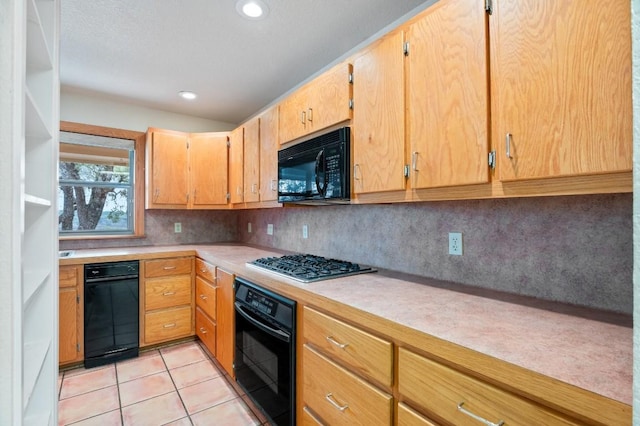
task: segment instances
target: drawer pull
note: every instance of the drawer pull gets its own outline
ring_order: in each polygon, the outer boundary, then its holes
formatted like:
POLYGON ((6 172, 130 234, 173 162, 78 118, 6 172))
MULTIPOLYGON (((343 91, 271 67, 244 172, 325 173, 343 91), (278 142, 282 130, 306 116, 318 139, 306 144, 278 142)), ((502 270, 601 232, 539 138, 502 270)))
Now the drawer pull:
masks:
POLYGON ((163 296, 170 296, 175 295, 175 292, 167 292, 163 293, 163 296))
POLYGON ((174 266, 164 266, 163 269, 166 270, 172 270, 177 268, 174 266))
POLYGON ((171 324, 166 324, 162 327, 167 328, 171 328, 176 326, 176 323, 169 323, 171 324))
POLYGON ((199 296, 202 300, 206 300, 209 298, 206 296, 207 295, 201 294, 199 296))
POLYGON ((206 334, 207 332, 207 331, 203 326, 202 328, 201 326, 200 331, 202 334, 206 334))
POLYGON ((325 399, 328 401, 336 408, 340 411, 343 412, 348 408, 348 404, 342 405, 342 406, 336 402, 334 398, 332 393, 331 392, 327 394, 326 393, 325 399))
POLYGON ((333 338, 333 336, 327 336, 326 339, 328 341, 341 349, 347 348, 346 347, 350 344, 346 343, 340 343, 333 338))
POLYGON ((504 421, 502 421, 502 420, 497 423, 493 423, 463 408, 464 402, 465 401, 458 403, 457 409, 464 414, 478 421, 487 426, 500 426, 504 425, 504 421))

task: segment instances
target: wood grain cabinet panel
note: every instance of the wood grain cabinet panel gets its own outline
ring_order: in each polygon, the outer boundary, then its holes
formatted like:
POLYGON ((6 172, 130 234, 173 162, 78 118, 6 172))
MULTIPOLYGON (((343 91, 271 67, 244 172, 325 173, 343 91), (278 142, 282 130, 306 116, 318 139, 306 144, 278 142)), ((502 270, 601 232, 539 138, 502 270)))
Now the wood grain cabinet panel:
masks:
POLYGON ((233 204, 244 202, 244 171, 243 167, 244 161, 244 127, 241 126, 235 129, 230 133, 229 146, 229 180, 230 202, 233 204))
POLYGON ((403 403, 399 403, 397 407, 397 411, 398 419, 397 424, 404 426, 438 426, 438 425, 420 414, 403 403))
POLYGON ((145 343, 157 343, 187 336, 192 333, 193 328, 192 313, 191 305, 178 307, 145 313, 145 343))
POLYGON ((233 365, 235 350, 235 315, 234 300, 235 296, 234 289, 234 285, 235 275, 227 272, 217 267, 216 274, 217 274, 216 321, 216 357, 219 362, 231 377, 235 377, 233 365))
POLYGON ((507 425, 532 425, 536 424, 553 425, 568 425, 577 424, 528 400, 522 398, 403 348, 398 349, 398 391, 407 400, 451 424, 460 425, 478 425, 478 420, 472 417, 470 413, 497 424, 502 421, 507 425))
POLYGON ((81 266, 61 266, 59 269, 59 301, 58 312, 59 316, 58 331, 58 344, 59 356, 58 361, 60 365, 83 361, 83 308, 81 304, 83 293, 83 271, 81 266))
POLYGON ((193 258, 189 257, 185 257, 183 258, 175 258, 165 259, 149 260, 145 261, 145 278, 161 277, 178 275, 191 274, 193 258))
POLYGON ((260 158, 261 154, 260 149, 260 118, 257 117, 244 124, 244 138, 243 171, 244 203, 261 201, 259 192, 260 186, 260 158))
POLYGON ((308 307, 304 307, 304 339, 334 359, 346 364, 351 370, 359 374, 372 379, 386 386, 391 387, 393 383, 393 345, 389 342, 308 307))
POLYGON ((627 0, 608 1, 604 8, 596 2, 579 2, 564 0, 519 0, 515 1, 494 1, 494 10, 490 18, 491 82, 493 144, 497 152, 499 177, 503 181, 608 173, 632 170, 632 132, 630 4, 627 0))
POLYGON ((195 259, 196 274, 202 278, 212 283, 215 281, 216 273, 215 266, 199 258, 195 259))
POLYGON ((206 315, 200 307, 196 307, 196 334, 201 341, 203 342, 212 355, 216 356, 216 326, 215 322, 206 315))
POLYGON ((391 425, 393 408, 392 404, 393 398, 338 365, 312 349, 307 345, 303 345, 303 357, 304 372, 303 382, 304 402, 327 423, 333 425, 391 425))
POLYGON ((404 33, 396 30, 375 42, 356 58, 353 65, 354 73, 353 94, 354 98, 353 139, 353 178, 352 189, 354 193, 359 194, 398 190, 404 190, 406 185, 404 170, 405 160, 405 111, 404 78, 404 33))
POLYGON ((165 308, 173 306, 185 305, 191 303, 192 295, 191 289, 192 287, 190 275, 182 275, 178 276, 160 277, 146 280, 145 287, 145 311, 153 310, 165 308))
POLYGON ((212 283, 208 282, 199 276, 196 276, 196 305, 208 316, 215 321, 216 319, 216 287, 212 283))
POLYGON ((422 17, 410 25, 407 32, 409 46, 407 81, 408 87, 409 143, 411 188, 427 188, 484 183, 489 181, 488 155, 489 151, 488 124, 489 101, 488 96, 488 71, 487 16, 483 2, 473 0, 442 0, 429 8, 422 17))
POLYGON ((177 132, 156 129, 148 133, 147 144, 147 207, 177 206, 187 207, 188 202, 188 173, 187 152, 188 134, 177 132))
POLYGON ((278 194, 278 142, 279 110, 276 106, 263 113, 260 118, 260 201, 276 201, 278 194))
POLYGON ((191 133, 189 137, 190 203, 190 208, 205 208, 219 206, 225 206, 229 203, 227 197, 228 191, 228 163, 227 159, 228 149, 228 137, 226 133, 203 133, 195 134, 191 133))

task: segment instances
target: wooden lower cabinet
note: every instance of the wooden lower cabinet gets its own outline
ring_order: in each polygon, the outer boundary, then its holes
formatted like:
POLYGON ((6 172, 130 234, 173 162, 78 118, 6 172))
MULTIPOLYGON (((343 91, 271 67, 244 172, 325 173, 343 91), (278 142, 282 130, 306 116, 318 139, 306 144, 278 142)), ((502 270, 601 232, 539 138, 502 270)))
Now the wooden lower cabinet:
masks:
POLYGON ((463 425, 478 425, 478 418, 485 419, 488 423, 511 425, 571 425, 578 424, 531 401, 525 399, 423 356, 412 352, 404 348, 398 348, 398 389, 402 399, 448 424, 463 425))
POLYGON ((196 274, 195 281, 196 295, 195 299, 196 307, 196 314, 195 318, 196 328, 196 334, 205 345, 209 351, 213 356, 217 356, 216 340, 217 328, 217 289, 215 273, 216 267, 202 259, 196 258, 196 274))
POLYGON ((140 346, 160 343, 181 338, 195 335, 195 325, 194 278, 194 260, 193 256, 158 259, 141 261, 141 286, 140 293, 141 331, 140 346))
POLYGON ((216 302, 216 358, 221 365, 231 377, 235 378, 234 368, 233 370, 235 347, 235 317, 234 300, 235 296, 234 289, 234 285, 235 275, 229 273, 217 267, 216 272, 217 293, 216 302))
POLYGON ((320 419, 327 424, 334 425, 392 425, 393 401, 392 396, 378 389, 314 350, 308 345, 303 345, 303 360, 304 370, 303 384, 304 404, 316 413, 320 419))
POLYGON ((403 403, 399 403, 397 407, 397 424, 404 426, 437 426, 437 424, 428 419, 419 413, 413 410, 409 407, 403 403))
POLYGON ((82 266, 77 266, 63 266, 59 268, 59 343, 58 347, 59 351, 59 364, 62 365, 82 361, 84 356, 83 343, 83 308, 81 303, 83 298, 83 270, 82 266))

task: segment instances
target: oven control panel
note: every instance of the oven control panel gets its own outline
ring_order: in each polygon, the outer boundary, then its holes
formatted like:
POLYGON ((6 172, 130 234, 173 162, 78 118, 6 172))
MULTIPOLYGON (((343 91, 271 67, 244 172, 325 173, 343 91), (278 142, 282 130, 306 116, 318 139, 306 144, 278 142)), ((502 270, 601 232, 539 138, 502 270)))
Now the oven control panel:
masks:
POLYGON ((275 316, 276 310, 278 305, 277 302, 259 293, 252 290, 248 290, 245 301, 248 304, 253 308, 258 311, 273 317, 275 316))

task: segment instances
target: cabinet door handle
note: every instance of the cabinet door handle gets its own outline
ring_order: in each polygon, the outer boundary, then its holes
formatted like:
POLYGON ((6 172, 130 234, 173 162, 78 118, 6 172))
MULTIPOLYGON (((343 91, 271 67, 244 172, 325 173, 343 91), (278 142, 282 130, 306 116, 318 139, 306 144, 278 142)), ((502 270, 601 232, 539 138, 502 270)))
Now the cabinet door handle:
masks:
POLYGON ((176 324, 174 323, 170 323, 172 324, 166 324, 162 327, 167 328, 171 328, 176 326, 176 324))
POLYGON ((255 194, 256 192, 257 194, 257 184, 252 184, 251 188, 251 192, 255 194))
POLYGON ((327 336, 326 339, 328 341, 341 349, 347 348, 346 347, 350 344, 348 343, 340 343, 333 338, 333 336, 327 336))
POLYGON ((314 121, 313 120, 313 112, 312 108, 308 108, 307 120, 310 122, 314 121))
POLYGON ((206 295, 202 294, 201 293, 199 297, 203 300, 207 300, 208 298, 206 295))
POLYGON ((170 296, 175 295, 175 292, 167 292, 163 293, 163 296, 170 296))
POLYGON ((465 401, 463 401, 458 404, 457 409, 464 414, 478 421, 487 426, 500 426, 504 425, 504 421, 500 420, 498 423, 494 423, 487 420, 463 408, 464 402, 465 401))
POLYGON ((202 334, 207 334, 207 330, 203 327, 199 327, 201 328, 199 329, 202 334))
POLYGON ((302 124, 305 124, 306 120, 306 111, 301 111, 301 115, 300 119, 302 124))
POLYGON ((510 159, 512 158, 511 153, 511 143, 512 135, 511 133, 507 133, 505 139, 505 144, 506 156, 509 160, 510 159))
POLYGON ((412 153, 412 170, 417 171, 418 171, 417 166, 417 162, 418 154, 420 154, 416 151, 412 153))
POLYGON ((349 407, 348 404, 342 405, 342 406, 338 403, 335 400, 332 393, 331 392, 326 394, 325 399, 331 403, 337 409, 342 412, 346 410, 349 407))
POLYGON ((360 178, 358 176, 358 172, 360 167, 359 164, 354 164, 354 170, 353 174, 354 180, 360 180, 360 178))
POLYGON ((166 270, 172 270, 177 268, 174 266, 164 266, 163 269, 166 270))
POLYGON ((272 179, 270 183, 270 187, 271 191, 277 191, 277 179, 272 179))

